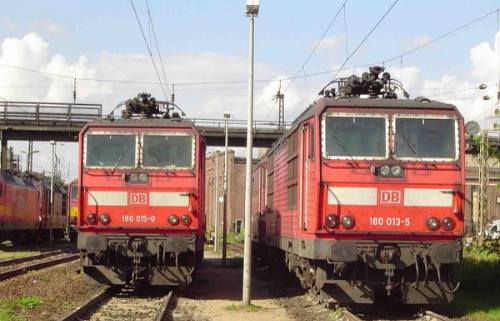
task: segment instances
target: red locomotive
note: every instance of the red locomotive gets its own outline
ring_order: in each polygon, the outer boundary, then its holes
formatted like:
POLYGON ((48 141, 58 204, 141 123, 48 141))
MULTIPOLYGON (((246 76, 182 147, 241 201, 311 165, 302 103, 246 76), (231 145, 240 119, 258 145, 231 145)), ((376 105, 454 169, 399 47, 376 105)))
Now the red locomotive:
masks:
POLYGON ((48 239, 50 232, 50 226, 52 226, 53 237, 57 239, 64 238, 67 225, 66 201, 67 193, 63 186, 54 185, 53 199, 54 209, 52 213, 51 202, 51 184, 42 180, 35 180, 34 183, 38 191, 38 205, 40 221, 40 228, 43 239, 48 239))
POLYGON ((206 143, 191 121, 182 119, 175 113, 170 117, 168 103, 164 104, 165 114, 160 117, 161 105, 147 94, 140 94, 138 98, 127 101, 123 119, 107 119, 91 121, 80 133, 80 156, 78 186, 78 234, 77 243, 82 255, 83 270, 87 276, 100 283, 109 284, 143 283, 153 285, 184 285, 191 283, 193 270, 203 257, 205 220, 204 213, 204 168, 206 143), (133 115, 141 113, 141 119, 136 119, 133 115))
POLYGON ((66 192, 64 188, 56 185, 54 187, 54 214, 50 217, 51 210, 50 199, 50 184, 41 179, 29 174, 22 177, 17 173, 10 171, 0 171, 0 241, 9 240, 22 243, 48 239, 50 227, 53 229, 53 237, 58 238, 64 237, 64 232, 66 228, 65 195, 66 192))
POLYGON ((400 84, 386 73, 379 77, 384 68, 373 67, 361 77, 353 76, 337 80, 338 89, 324 91, 324 96, 295 120, 290 131, 271 148, 253 172, 252 233, 256 258, 274 265, 279 258, 300 280, 302 285, 314 293, 342 303, 373 303, 377 295, 388 295, 403 302, 411 304, 450 302, 456 288, 454 270, 461 260, 464 225, 464 192, 465 182, 463 118, 455 106, 421 98, 410 100, 397 99, 396 90, 401 90, 408 96, 400 84))

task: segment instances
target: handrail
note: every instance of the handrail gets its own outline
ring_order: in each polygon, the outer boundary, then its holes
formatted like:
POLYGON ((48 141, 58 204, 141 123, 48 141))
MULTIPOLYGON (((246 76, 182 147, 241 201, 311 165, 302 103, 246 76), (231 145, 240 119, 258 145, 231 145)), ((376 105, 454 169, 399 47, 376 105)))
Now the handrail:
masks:
POLYGON ((3 124, 6 125, 11 121, 20 121, 27 122, 32 121, 36 123, 36 125, 40 125, 40 122, 57 121, 66 123, 68 127, 71 127, 73 122, 87 122, 102 117, 102 104, 96 104, 64 103, 40 102, 33 102, 5 101, 0 104, 0 114, 3 119, 3 124))

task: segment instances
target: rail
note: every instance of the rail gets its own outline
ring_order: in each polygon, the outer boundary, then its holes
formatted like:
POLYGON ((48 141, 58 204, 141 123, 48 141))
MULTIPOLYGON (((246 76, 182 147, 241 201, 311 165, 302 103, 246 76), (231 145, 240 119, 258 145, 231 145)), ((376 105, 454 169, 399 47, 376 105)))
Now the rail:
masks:
POLYGON ((102 117, 102 105, 98 104, 57 103, 45 102, 24 102, 4 101, 0 103, 0 125, 16 124, 45 125, 48 123, 65 125, 71 128, 76 123, 85 123, 94 119, 102 117))

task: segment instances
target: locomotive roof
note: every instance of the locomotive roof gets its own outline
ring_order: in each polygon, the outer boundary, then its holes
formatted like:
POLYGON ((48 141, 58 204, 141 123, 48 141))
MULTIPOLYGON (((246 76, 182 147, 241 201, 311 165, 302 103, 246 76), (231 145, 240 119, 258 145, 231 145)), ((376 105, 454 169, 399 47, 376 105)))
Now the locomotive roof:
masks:
POLYGON ((298 118, 294 120, 291 130, 293 130, 301 121, 309 118, 321 112, 326 107, 367 108, 403 109, 425 109, 448 110, 458 110, 454 105, 431 100, 426 102, 414 100, 400 99, 369 99, 355 98, 325 97, 320 99, 313 105, 307 108, 298 118))
POLYGON ((20 176, 13 175, 5 171, 1 171, 3 172, 0 172, 0 177, 4 182, 14 184, 20 186, 24 186, 28 187, 33 188, 35 187, 32 181, 18 177, 20 176))
POLYGON ((87 124, 87 127, 137 127, 170 128, 194 128, 194 125, 191 120, 175 118, 171 119, 161 119, 157 118, 141 119, 123 119, 97 119, 92 121, 87 124))

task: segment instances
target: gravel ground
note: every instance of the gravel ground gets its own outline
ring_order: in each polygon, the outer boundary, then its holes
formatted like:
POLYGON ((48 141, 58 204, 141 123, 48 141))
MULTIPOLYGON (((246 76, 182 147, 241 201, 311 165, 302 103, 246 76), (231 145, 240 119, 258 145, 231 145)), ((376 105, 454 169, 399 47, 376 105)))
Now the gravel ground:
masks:
POLYGON ((241 307, 242 293, 242 258, 231 258, 225 268, 220 265, 220 259, 214 256, 212 251, 206 251, 204 263, 195 278, 195 282, 189 287, 178 293, 173 312, 173 320, 178 321, 265 321, 269 320, 290 321, 297 320, 287 315, 284 307, 280 305, 278 300, 269 292, 268 281, 253 277, 252 286, 252 303, 255 307, 251 309, 241 307))
POLYGON ((42 320, 46 321, 57 320, 66 314, 75 307, 89 298, 99 289, 99 286, 87 283, 80 273, 79 261, 76 261, 33 272, 4 281, 0 283, 0 300, 4 299, 29 298, 36 297, 42 299, 42 304, 32 307, 34 308, 17 311, 19 318, 23 318, 27 321, 37 321, 42 320))

